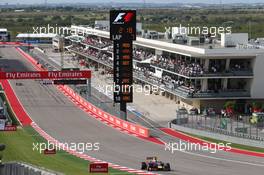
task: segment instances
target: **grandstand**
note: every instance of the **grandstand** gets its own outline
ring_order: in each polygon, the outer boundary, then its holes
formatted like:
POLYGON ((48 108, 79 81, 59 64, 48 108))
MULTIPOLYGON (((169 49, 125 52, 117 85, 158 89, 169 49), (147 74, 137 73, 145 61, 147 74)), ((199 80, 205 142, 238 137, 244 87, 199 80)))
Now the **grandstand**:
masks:
MULTIPOLYGON (((152 85, 157 85, 166 91, 164 95, 189 108, 195 107, 201 109, 208 107, 221 108, 226 100, 234 99, 243 106, 255 100, 263 101, 264 97, 262 92, 264 79, 262 77, 262 69, 259 65, 263 64, 264 50, 260 49, 245 49, 234 47, 223 46, 219 44, 201 44, 197 46, 180 44, 138 37, 134 44, 134 74, 137 82, 146 83, 152 85)), ((112 67, 112 43, 109 39, 109 32, 90 28, 87 28, 85 38, 82 42, 72 45, 71 49, 86 61, 91 60, 103 62, 105 66, 112 67)), ((247 41, 246 34, 236 34, 236 38, 239 37, 247 41)), ((237 45, 235 39, 232 44, 237 45)), ((71 26, 76 30, 77 26, 71 26)))

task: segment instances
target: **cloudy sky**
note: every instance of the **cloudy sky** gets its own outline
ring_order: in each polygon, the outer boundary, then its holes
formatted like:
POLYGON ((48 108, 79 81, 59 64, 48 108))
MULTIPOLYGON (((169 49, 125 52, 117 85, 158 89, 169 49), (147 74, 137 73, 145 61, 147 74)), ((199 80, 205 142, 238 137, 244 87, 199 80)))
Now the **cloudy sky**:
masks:
MULTIPOLYGON (((76 1, 68 0, 47 0, 49 4, 50 3, 74 3, 72 2, 76 3, 78 2, 87 3, 92 2, 90 3, 96 2, 105 3, 109 2, 108 3, 112 1, 113 2, 135 2, 139 3, 145 1, 143 0, 74 0, 76 1)), ((170 3, 178 3, 176 2, 183 3, 181 2, 190 3, 212 3, 219 4, 221 0, 183 0, 185 1, 179 0, 162 0, 164 1, 156 0, 144 0, 148 3, 153 3, 151 2, 159 3, 157 2, 170 3)), ((6 3, 13 4, 19 3, 22 4, 37 4, 44 3, 44 0, 4 0, 0 0, 0 4, 6 3)), ((264 0, 222 0, 222 3, 264 3, 264 0)))

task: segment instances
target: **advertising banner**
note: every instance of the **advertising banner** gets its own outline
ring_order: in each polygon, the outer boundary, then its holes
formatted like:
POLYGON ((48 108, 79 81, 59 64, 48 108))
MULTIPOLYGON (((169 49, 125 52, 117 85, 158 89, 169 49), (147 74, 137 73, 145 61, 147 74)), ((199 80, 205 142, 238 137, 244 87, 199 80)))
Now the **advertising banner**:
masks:
POLYGON ((0 72, 0 79, 64 79, 68 78, 72 79, 81 78, 91 78, 91 71, 89 70, 86 70, 82 71, 41 71, 23 72, 0 72))
POLYGON ((108 173, 108 163, 91 163, 90 166, 90 173, 108 173))

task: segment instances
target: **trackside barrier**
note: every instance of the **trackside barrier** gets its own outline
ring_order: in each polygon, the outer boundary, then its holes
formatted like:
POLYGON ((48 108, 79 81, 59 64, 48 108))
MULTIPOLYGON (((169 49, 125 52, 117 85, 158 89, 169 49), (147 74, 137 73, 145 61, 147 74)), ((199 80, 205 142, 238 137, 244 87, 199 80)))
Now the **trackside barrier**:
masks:
POLYGON ((64 174, 56 172, 52 172, 51 170, 47 170, 40 167, 35 167, 35 166, 24 163, 16 162, 8 162, 10 163, 6 163, 1 166, 0 167, 0 175, 64 175, 64 174))
POLYGON ((15 42, 0 42, 0 45, 6 45, 19 46, 28 46, 28 44, 27 43, 15 42))
MULTIPOLYGON (((88 102, 76 93, 69 87, 67 86, 62 86, 60 85, 56 87, 60 87, 66 92, 75 100, 92 113, 97 116, 105 120, 113 125, 128 131, 139 136, 145 137, 149 137, 149 129, 142 126, 125 121, 106 112, 88 102)), ((16 48, 19 52, 20 53, 27 59, 39 70, 46 70, 41 67, 41 66, 33 57, 26 53, 21 49, 20 48, 16 48)))
POLYGON ((8 101, 11 107, 17 118, 20 122, 22 126, 26 126, 31 124, 32 121, 23 108, 23 107, 20 103, 9 82, 7 81, 9 80, 0 80, 0 82, 4 90, 8 101))
POLYGON ((60 86, 63 90, 69 94, 70 96, 84 107, 95 115, 118 127, 123 129, 140 136, 145 137, 149 137, 149 129, 142 126, 125 121, 106 112, 88 102, 72 90, 70 87, 66 86, 60 86))
POLYGON ((34 64, 34 65, 39 67, 39 65, 37 61, 28 54, 23 51, 22 49, 18 48, 16 48, 20 54, 21 54, 26 58, 33 64, 34 64))

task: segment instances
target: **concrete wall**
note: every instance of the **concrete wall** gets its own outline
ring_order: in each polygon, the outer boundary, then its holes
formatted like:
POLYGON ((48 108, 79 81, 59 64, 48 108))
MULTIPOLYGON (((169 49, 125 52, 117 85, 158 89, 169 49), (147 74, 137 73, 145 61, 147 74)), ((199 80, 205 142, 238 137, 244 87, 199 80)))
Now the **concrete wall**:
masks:
POLYGON ((233 34, 222 33, 221 36, 221 46, 225 47, 230 45, 235 46, 238 44, 247 44, 248 42, 248 33, 231 33, 233 34))
POLYGON ((202 108, 206 108, 204 107, 208 108, 211 108, 222 109, 226 100, 201 100, 200 103, 200 107, 202 108))
POLYGON ((260 99, 264 98, 264 54, 260 54, 262 55, 257 55, 255 60, 253 64, 253 68, 254 78, 252 82, 251 89, 251 97, 253 98, 260 99))
POLYGON ((23 163, 17 162, 9 162, 11 163, 6 163, 0 166, 0 175, 63 175, 63 173, 53 172, 49 170, 46 170, 42 168, 37 168, 31 165, 23 163))

